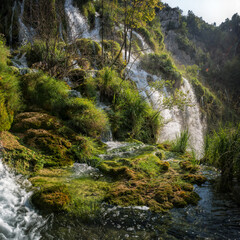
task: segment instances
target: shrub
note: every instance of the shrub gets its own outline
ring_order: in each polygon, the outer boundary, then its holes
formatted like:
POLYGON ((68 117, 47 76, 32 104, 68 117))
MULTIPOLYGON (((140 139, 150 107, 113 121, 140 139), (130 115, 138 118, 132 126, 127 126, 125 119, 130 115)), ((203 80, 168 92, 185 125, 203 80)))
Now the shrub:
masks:
POLYGON ((113 132, 116 138, 120 139, 124 139, 130 137, 146 142, 155 142, 158 131, 160 126, 160 122, 159 117, 157 112, 153 110, 149 104, 141 97, 138 91, 133 83, 129 81, 120 79, 115 71, 109 68, 105 68, 99 73, 98 80, 99 87, 100 89, 101 97, 112 104, 112 112, 109 112, 109 114, 112 126, 113 132))
POLYGON ((36 105, 53 114, 58 116, 62 119, 65 120, 73 127, 77 130, 85 134, 92 136, 96 136, 100 135, 102 130, 106 128, 107 122, 107 118, 101 110, 96 108, 92 101, 86 99, 80 98, 68 98, 68 93, 69 89, 67 85, 63 82, 54 78, 48 76, 40 72, 36 73, 31 73, 23 77, 23 82, 22 86, 24 94, 26 100, 29 105, 36 105))
POLYGON ((160 75, 166 79, 170 80, 181 81, 181 75, 176 68, 173 63, 169 56, 166 54, 150 54, 146 55, 142 58, 141 63, 142 68, 144 69, 151 74, 160 75))
POLYGON ((212 164, 217 167, 221 170, 221 187, 225 190, 229 190, 232 184, 233 177, 236 176, 238 177, 238 180, 240 180, 240 123, 235 127, 231 126, 231 125, 219 128, 218 131, 214 131, 212 134, 207 136, 205 140, 205 158, 208 163, 212 164))
POLYGON ((176 140, 173 144, 172 149, 172 151, 181 153, 185 153, 186 151, 189 139, 189 134, 188 130, 186 130, 179 133, 181 134, 177 136, 176 140))
POLYGON ((54 75, 56 75, 60 73, 57 71, 65 71, 66 64, 68 63, 69 59, 68 54, 65 48, 67 48, 66 47, 65 43, 61 42, 57 43, 55 41, 51 40, 47 43, 41 40, 35 40, 33 44, 28 44, 24 46, 23 47, 22 51, 27 53, 26 54, 27 60, 28 61, 28 65, 31 66, 35 63, 34 67, 40 68, 40 69, 48 71, 54 75))
POLYGON ((19 110, 22 107, 19 87, 19 77, 14 74, 14 70, 10 67, 7 64, 10 53, 6 46, 5 47, 5 42, 3 38, 0 35, 0 131, 9 130, 11 126, 13 119, 14 113, 19 110))
POLYGON ((25 98, 27 103, 31 105, 36 105, 56 115, 59 113, 64 106, 65 101, 68 96, 69 87, 65 83, 61 81, 51 77, 41 72, 31 73, 24 76, 22 86, 25 98))
POLYGON ((77 130, 83 133, 93 137, 99 136, 106 127, 108 122, 107 117, 103 111, 95 107, 94 103, 91 101, 87 99, 81 98, 70 98, 72 99, 67 99, 66 104, 66 113, 65 113, 69 123, 71 125, 77 130))

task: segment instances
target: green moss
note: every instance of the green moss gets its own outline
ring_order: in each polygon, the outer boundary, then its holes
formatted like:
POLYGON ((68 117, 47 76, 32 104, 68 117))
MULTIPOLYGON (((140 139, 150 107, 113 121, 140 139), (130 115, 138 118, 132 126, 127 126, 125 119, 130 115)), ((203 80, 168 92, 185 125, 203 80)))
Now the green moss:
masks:
POLYGON ((82 69, 78 68, 74 69, 72 69, 68 74, 68 76, 73 83, 77 86, 82 83, 83 83, 83 82, 87 75, 86 71, 82 69))
POLYGON ((22 108, 21 97, 19 89, 19 76, 14 74, 14 72, 12 68, 8 66, 8 64, 10 53, 8 49, 5 45, 5 42, 1 35, 0 37, 0 131, 9 130, 13 121, 13 119, 14 113, 22 108))
POLYGON ((184 170, 187 171, 189 171, 191 173, 195 173, 199 168, 199 167, 195 165, 191 162, 188 160, 187 161, 183 161, 179 162, 180 167, 184 170))
POLYGON ((186 174, 183 176, 183 180, 189 181, 191 183, 200 185, 207 181, 206 177, 201 175, 186 174))
POLYGON ((30 178, 30 180, 34 186, 40 188, 40 190, 35 190, 34 196, 37 201, 33 201, 37 207, 43 210, 60 211, 64 211, 71 214, 78 216, 82 218, 89 218, 95 215, 99 208, 103 200, 106 193, 111 186, 111 184, 105 181, 97 180, 99 181, 94 180, 91 178, 82 178, 84 177, 77 178, 72 175, 71 169, 54 169, 42 169, 36 177, 30 178), (56 196, 56 204, 54 199, 56 196))
POLYGON ((173 80, 177 82, 180 82, 182 78, 181 74, 180 73, 177 69, 174 64, 170 58, 167 54, 148 54, 143 57, 141 61, 141 65, 143 69, 152 74, 158 75, 163 77, 164 79, 169 80, 173 80))
POLYGON ((94 103, 91 101, 87 99, 81 98, 72 98, 67 100, 66 105, 66 110, 64 114, 65 114, 66 119, 69 119, 68 123, 76 129, 76 130, 93 137, 99 136, 102 132, 104 130, 105 130, 108 123, 108 120, 106 114, 101 110, 95 107, 94 103))
POLYGON ((66 186, 54 186, 52 187, 46 188, 40 191, 36 192, 32 195, 31 199, 34 205, 38 207, 41 210, 48 212, 60 212, 66 210, 66 209, 70 202, 70 196, 67 190, 66 186))

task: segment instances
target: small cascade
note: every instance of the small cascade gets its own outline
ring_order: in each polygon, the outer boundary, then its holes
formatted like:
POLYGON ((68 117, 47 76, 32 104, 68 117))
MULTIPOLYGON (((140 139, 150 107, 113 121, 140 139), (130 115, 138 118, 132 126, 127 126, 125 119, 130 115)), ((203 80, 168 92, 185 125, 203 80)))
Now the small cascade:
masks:
MULTIPOLYGON (((143 70, 140 65, 140 61, 136 56, 131 56, 130 61, 127 67, 127 76, 136 83, 140 93, 143 97, 145 99, 152 105, 154 109, 160 111, 165 123, 161 130, 159 137, 159 142, 168 141, 166 140, 172 141, 176 139, 177 135, 180 135, 181 131, 188 129, 190 137, 189 142, 189 150, 193 149, 199 159, 200 159, 204 143, 204 139, 205 121, 201 122, 201 116, 198 103, 197 102, 195 94, 190 84, 187 79, 183 79, 183 83, 180 90, 187 95, 191 102, 192 106, 187 106, 183 112, 175 106, 171 109, 164 109, 162 105, 164 98, 168 96, 168 93, 166 88, 161 92, 155 90, 150 86, 148 82, 148 77, 153 81, 161 81, 161 78, 155 75, 150 74, 143 70)), ((147 49, 148 53, 152 52, 145 42, 143 38, 134 33, 138 37, 141 42, 144 49, 147 49)))
MULTIPOLYGON (((102 132, 101 137, 102 142, 103 142, 107 144, 108 142, 112 142, 113 140, 113 135, 111 130, 111 126, 109 125, 108 125, 106 130, 102 132)), ((110 110, 110 109, 107 105, 100 101, 100 94, 99 92, 97 102, 97 106, 104 111, 106 111, 110 110)))
MULTIPOLYGON (((17 240, 30 239, 41 239, 40 231, 42 227, 46 224, 47 220, 44 220, 31 206, 28 200, 31 194, 27 192, 19 185, 18 181, 20 182, 19 176, 17 176, 9 171, 9 169, 4 165, 0 158, 0 239, 6 239, 11 240, 19 239, 17 240)), ((25 180, 25 185, 29 185, 29 182, 25 180)))
POLYGON ((32 41, 34 34, 34 29, 32 28, 28 29, 24 23, 23 22, 24 9, 25 5, 25 0, 23 0, 21 4, 20 5, 20 9, 21 9, 18 21, 19 23, 19 40, 22 46, 23 45, 27 43, 32 41))
POLYGON ((99 34, 101 26, 100 17, 100 16, 96 11, 95 18, 95 26, 93 30, 91 31, 90 32, 90 38, 96 41, 100 41, 101 37, 100 39, 100 34, 99 34))
POLYGON ((99 35, 100 27, 100 16, 96 11, 95 20, 95 25, 94 29, 90 31, 90 27, 89 27, 87 19, 83 16, 77 8, 73 6, 73 0, 66 0, 65 3, 65 11, 67 16, 69 29, 69 38, 72 42, 78 38, 91 38, 91 39, 96 41, 100 41, 100 33, 99 35))
POLYGON ((89 36, 89 27, 87 21, 84 17, 79 11, 78 8, 74 7, 73 4, 73 0, 66 0, 65 3, 65 11, 67 16, 69 28, 69 37, 71 41, 73 41, 80 37, 83 38, 88 38, 89 36))
POLYGON ((144 52, 144 53, 148 54, 153 52, 151 48, 149 46, 145 41, 143 37, 138 33, 135 31, 131 32, 134 34, 141 43, 141 48, 144 52))
POLYGON ((20 54, 16 55, 12 60, 12 62, 15 67, 19 69, 21 75, 23 75, 29 72, 30 70, 28 66, 26 57, 26 53, 21 54, 23 55, 20 54))
POLYGON ((12 38, 13 24, 14 16, 17 2, 16 1, 16 0, 14 2, 14 4, 12 8, 11 24, 10 26, 9 33, 9 41, 11 47, 12 45, 13 36, 12 38))
POLYGON ((203 149, 204 143, 204 133, 206 129, 206 119, 201 120, 201 116, 199 104, 197 101, 197 99, 193 89, 191 85, 187 79, 183 78, 183 85, 181 86, 181 90, 186 94, 191 101, 191 104, 193 104, 193 106, 186 106, 185 109, 184 114, 185 120, 184 118, 185 125, 185 129, 188 128, 190 134, 190 138, 189 140, 190 146, 196 153, 198 157, 201 157, 203 149))
POLYGON ((59 35, 61 40, 64 41, 63 32, 62 22, 60 22, 59 27, 59 35))

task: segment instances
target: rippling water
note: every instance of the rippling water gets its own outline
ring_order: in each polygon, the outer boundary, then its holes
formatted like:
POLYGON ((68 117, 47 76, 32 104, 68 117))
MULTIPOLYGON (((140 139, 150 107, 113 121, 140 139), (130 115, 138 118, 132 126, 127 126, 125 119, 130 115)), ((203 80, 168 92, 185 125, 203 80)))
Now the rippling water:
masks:
MULTIPOLYGON (((12 173, 0 161, 0 239, 47 239, 58 239, 67 240, 80 239, 84 240, 121 239, 240 239, 240 208, 226 195, 220 194, 215 191, 210 183, 206 183, 200 187, 195 186, 195 191, 200 195, 201 199, 197 206, 189 206, 185 208, 172 210, 166 214, 158 214, 150 212, 147 207, 131 207, 125 208, 103 204, 98 216, 96 219, 83 221, 78 218, 69 216, 65 214, 55 214, 40 216, 31 206, 29 202, 30 193, 26 192, 23 187, 23 183, 28 186, 30 184, 21 177, 12 173)), ((96 169, 90 167, 85 164, 76 164, 73 168, 74 177, 81 177, 87 174, 90 176, 96 174, 96 169)))
POLYGON ((26 192, 20 183, 29 186, 29 182, 25 180, 20 176, 18 176, 10 172, 9 169, 0 161, 0 239, 15 239, 19 240, 24 239, 41 239, 41 229, 47 221, 47 219, 40 216, 31 206, 29 202, 29 198, 31 193, 26 192))
POLYGON ((196 186, 195 191, 200 195, 201 199, 197 206, 190 206, 180 209, 173 209, 167 214, 158 214, 150 212, 147 207, 134 207, 125 208, 107 205, 103 205, 99 217, 92 222, 82 222, 76 218, 75 219, 61 215, 54 215, 51 223, 43 234, 43 239, 90 239, 113 239, 111 240, 120 239, 240 239, 240 208, 227 196, 216 193, 210 183, 206 183, 200 187, 196 186))

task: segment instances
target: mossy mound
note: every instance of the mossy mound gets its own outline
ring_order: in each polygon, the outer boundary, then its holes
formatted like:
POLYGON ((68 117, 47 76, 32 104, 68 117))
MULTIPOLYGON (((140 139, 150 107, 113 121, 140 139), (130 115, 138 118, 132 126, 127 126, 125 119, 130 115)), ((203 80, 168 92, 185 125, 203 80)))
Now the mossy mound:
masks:
POLYGON ((55 130, 61 127, 62 126, 59 120, 55 117, 49 115, 49 114, 37 112, 25 112, 17 115, 16 116, 14 120, 14 124, 13 125, 12 130, 16 132, 23 132, 29 129, 40 129, 51 130, 55 130))
MULTIPOLYGON (((94 161, 98 161, 94 156, 101 153, 102 148, 99 143, 91 139, 78 134, 66 126, 59 120, 57 118, 45 113, 37 112, 26 112, 17 115, 15 119, 12 131, 18 136, 21 141, 27 148, 21 145, 16 138, 16 137, 7 132, 1 133, 4 137, 4 146, 9 154, 15 161, 19 162, 17 159, 23 159, 22 164, 26 161, 28 162, 27 152, 31 151, 35 154, 29 154, 42 156, 36 159, 31 162, 35 162, 39 160, 42 167, 65 166, 72 165, 74 161, 83 162, 94 160, 94 161), (24 149, 24 152, 21 150, 24 149)), ((30 164, 34 166, 28 168, 35 172, 35 164, 30 164)), ((25 169, 29 167, 22 167, 25 169)))
POLYGON ((77 69, 72 69, 68 74, 68 76, 73 83, 74 85, 74 87, 78 87, 81 83, 82 84, 87 75, 86 71, 84 69, 76 68, 77 69))
POLYGON ((199 167, 195 164, 195 165, 191 162, 188 160, 187 161, 183 161, 179 162, 180 167, 184 170, 187 171, 191 172, 189 173, 195 173, 198 169, 199 171, 199 167))
POLYGON ((29 179, 32 183, 34 187, 37 187, 33 196, 32 200, 36 207, 44 211, 48 210, 58 212, 62 211, 85 218, 88 218, 95 215, 99 208, 103 200, 106 193, 112 184, 104 180, 95 180, 89 176, 87 177, 75 176, 71 168, 55 168, 53 169, 43 169, 39 171, 38 175, 33 177, 29 179))
POLYGON ((61 185, 63 186, 55 186, 43 189, 43 190, 34 193, 31 199, 32 199, 33 204, 39 208, 40 209, 47 212, 51 211, 52 212, 58 212, 66 210, 66 209, 70 202, 71 197, 66 187, 67 186, 61 185))
POLYGON ((148 206, 152 211, 163 212, 174 207, 184 207, 189 204, 197 204, 200 198, 193 190, 193 185, 183 180, 186 172, 186 170, 181 169, 179 165, 179 160, 171 162, 166 161, 162 161, 153 153, 147 153, 129 158, 125 158, 113 159, 108 161, 104 161, 99 165, 99 169, 105 174, 106 174, 116 181, 106 196, 105 201, 111 204, 126 206, 138 205, 143 206, 148 206))
POLYGON ((67 140, 49 132, 43 129, 30 129, 26 131, 23 139, 24 143, 33 148, 41 150, 43 153, 54 157, 60 166, 68 165, 73 163, 71 158, 69 156, 69 149, 71 148, 72 144, 67 140))
POLYGON ((197 184, 200 185, 206 182, 207 180, 207 178, 206 177, 202 175, 186 174, 183 176, 183 180, 187 181, 193 184, 197 184))

